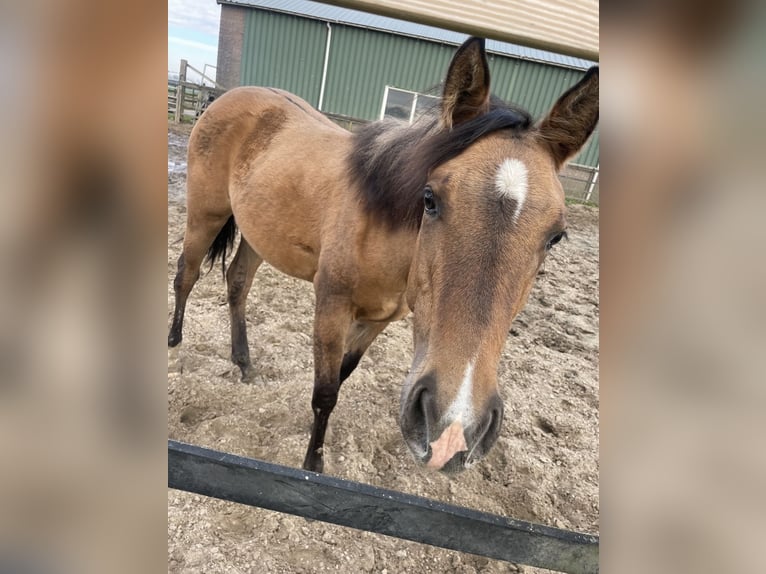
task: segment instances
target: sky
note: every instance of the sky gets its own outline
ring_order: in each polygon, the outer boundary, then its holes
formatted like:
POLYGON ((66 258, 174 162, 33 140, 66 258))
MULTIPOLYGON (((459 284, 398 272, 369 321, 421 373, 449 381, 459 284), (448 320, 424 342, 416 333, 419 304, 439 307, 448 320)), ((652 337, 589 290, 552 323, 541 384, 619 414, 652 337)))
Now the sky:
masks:
MULTIPOLYGON (((202 71, 205 64, 215 66, 217 62, 217 51, 220 15, 220 7, 215 0, 168 0, 168 71, 178 74, 181 59, 186 59, 188 63, 202 71)), ((215 70, 208 67, 207 74, 214 78, 215 70)), ((189 79, 197 79, 196 75, 189 71, 189 79)))

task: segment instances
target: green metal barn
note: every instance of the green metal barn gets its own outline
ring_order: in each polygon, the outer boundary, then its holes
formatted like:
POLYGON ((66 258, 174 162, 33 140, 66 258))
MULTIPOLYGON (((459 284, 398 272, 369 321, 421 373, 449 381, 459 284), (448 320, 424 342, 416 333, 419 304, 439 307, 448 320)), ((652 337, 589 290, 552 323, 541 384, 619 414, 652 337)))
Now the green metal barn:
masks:
MULTIPOLYGON (((368 121, 391 115, 408 119, 434 102, 440 91, 440 85, 455 49, 467 37, 463 34, 306 0, 217 0, 221 7, 217 81, 229 88, 240 85, 262 85, 282 88, 297 94, 326 114, 351 121, 368 121)), ((528 109, 536 117, 544 114, 567 88, 575 83, 594 62, 491 40, 487 42, 494 94, 528 109)), ((599 145, 597 131, 573 163, 589 168, 588 175, 592 180, 599 162, 599 145)))

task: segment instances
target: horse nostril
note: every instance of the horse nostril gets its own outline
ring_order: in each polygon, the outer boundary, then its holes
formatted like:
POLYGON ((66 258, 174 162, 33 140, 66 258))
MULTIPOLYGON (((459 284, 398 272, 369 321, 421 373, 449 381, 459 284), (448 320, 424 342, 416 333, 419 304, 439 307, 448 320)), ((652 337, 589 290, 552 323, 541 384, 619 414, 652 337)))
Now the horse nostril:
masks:
POLYGON ((420 388, 412 397, 410 407, 411 424, 414 426, 421 426, 427 422, 426 413, 426 408, 425 403, 428 397, 427 396, 428 391, 424 388, 420 388))
POLYGON ((491 411, 491 419, 488 428, 487 432, 484 436, 495 437, 491 439, 494 441, 499 434, 501 428, 503 417, 503 409, 502 405, 498 408, 496 408, 491 411))
POLYGON ((414 427, 425 429, 427 435, 428 425, 428 406, 431 401, 431 396, 429 392, 426 388, 421 388, 413 397, 411 407, 412 423, 414 427))
POLYGON ((502 424, 504 409, 502 401, 497 397, 493 401, 494 405, 489 410, 483 430, 482 434, 478 439, 475 445, 466 458, 465 464, 469 465, 472 464, 485 456, 494 444, 499 436, 502 424))
POLYGON ((416 383, 410 393, 402 413, 401 425, 403 434, 412 449, 420 456, 425 456, 429 448, 429 422, 435 420, 433 395, 431 389, 433 382, 433 377, 425 377, 416 383))

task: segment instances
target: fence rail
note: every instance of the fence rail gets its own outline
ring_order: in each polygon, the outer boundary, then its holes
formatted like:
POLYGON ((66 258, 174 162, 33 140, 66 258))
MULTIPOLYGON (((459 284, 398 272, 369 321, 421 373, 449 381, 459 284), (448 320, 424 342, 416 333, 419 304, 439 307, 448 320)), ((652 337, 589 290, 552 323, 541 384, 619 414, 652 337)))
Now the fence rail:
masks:
POLYGON ((178 79, 168 78, 168 115, 173 116, 174 122, 181 122, 188 119, 194 122, 204 110, 210 102, 225 92, 225 88, 206 75, 192 66, 185 60, 181 60, 178 79), (200 75, 201 79, 199 83, 188 81, 187 76, 188 68, 200 75), (205 80, 211 82, 213 86, 205 85, 205 80))
POLYGON ((168 440, 168 487, 230 501, 300 516, 501 560, 575 574, 597 574, 599 539, 595 536, 553 528, 486 513, 320 474, 277 465, 168 440))
POLYGON ((599 204, 599 167, 593 167, 569 163, 560 174, 560 179, 565 192, 566 197, 586 202, 599 204))

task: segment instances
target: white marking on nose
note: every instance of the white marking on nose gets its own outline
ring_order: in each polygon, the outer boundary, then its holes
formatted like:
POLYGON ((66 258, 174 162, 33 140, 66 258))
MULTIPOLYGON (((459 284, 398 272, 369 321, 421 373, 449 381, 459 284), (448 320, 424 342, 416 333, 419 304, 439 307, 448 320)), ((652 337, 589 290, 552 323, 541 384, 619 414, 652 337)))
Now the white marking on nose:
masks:
POLYGON ((455 420, 450 426, 445 429, 437 441, 430 443, 432 450, 432 454, 426 466, 435 469, 440 469, 459 452, 469 450, 466 442, 463 428, 459 420, 455 420))
POLYGON ((465 370, 463 379, 457 394, 451 405, 445 413, 442 421, 449 422, 461 420, 464 427, 468 427, 473 421, 473 413, 472 396, 473 378, 475 359, 473 359, 468 364, 465 370))
POLYGON ((528 173, 525 164, 521 161, 515 158, 509 158, 504 161, 498 169, 495 180, 497 190, 500 195, 516 201, 516 209, 513 217, 515 222, 520 212, 525 201, 528 189, 528 173))
POLYGON ((472 396, 473 377, 475 358, 468 363, 458 392, 452 403, 443 416, 441 422, 448 425, 437 440, 430 443, 432 455, 427 465, 429 468, 440 469, 457 453, 468 450, 468 446, 465 437, 465 428, 469 427, 473 420, 472 396))

